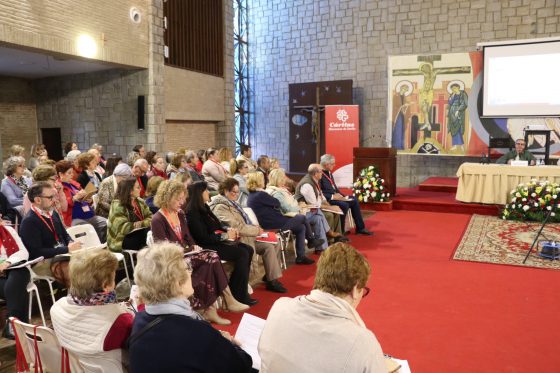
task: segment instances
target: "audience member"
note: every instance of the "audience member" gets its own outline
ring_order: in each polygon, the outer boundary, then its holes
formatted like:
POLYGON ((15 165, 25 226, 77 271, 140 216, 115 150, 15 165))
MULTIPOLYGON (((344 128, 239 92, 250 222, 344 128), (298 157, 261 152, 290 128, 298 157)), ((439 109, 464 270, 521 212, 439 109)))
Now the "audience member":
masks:
POLYGON ((242 160, 232 161, 231 166, 231 173, 234 179, 239 183, 239 187, 240 191, 237 201, 242 207, 247 207, 247 201, 249 193, 246 184, 246 178, 249 171, 249 167, 246 161, 242 160))
POLYGON ((154 240, 174 242, 180 245, 188 252, 188 257, 193 269, 193 280, 194 294, 191 300, 192 307, 201 313, 206 320, 223 325, 229 325, 230 321, 219 316, 215 305, 218 296, 222 295, 229 310, 239 312, 246 311, 249 307, 236 301, 228 286, 228 279, 223 269, 220 258, 215 251, 203 250, 196 244, 190 233, 185 213, 181 209, 186 199, 187 188, 181 183, 177 181, 170 181, 164 183, 158 190, 156 197, 156 202, 160 209, 153 217, 151 226, 154 240))
POLYGON ((74 171, 72 175, 72 179, 75 181, 77 180, 78 176, 82 173, 82 169, 79 167, 77 158, 81 153, 81 151, 77 150, 71 150, 67 155, 65 159, 71 163, 74 171))
POLYGON ((64 151, 65 155, 68 155, 71 151, 78 150, 78 147, 76 143, 72 142, 67 142, 64 146, 64 151))
POLYGON ((278 159, 276 158, 270 158, 270 163, 269 172, 275 169, 279 169, 280 167, 280 163, 278 159))
MULTIPOLYGON (((7 311, 6 320, 10 317, 15 317, 24 322, 29 322, 28 317, 28 293, 26 290, 30 280, 30 273, 25 267, 17 269, 8 269, 10 265, 29 260, 29 254, 21 239, 13 228, 5 225, 5 221, 0 219, 0 297, 6 301, 7 311)), ((2 336, 9 339, 15 339, 10 323, 6 321, 2 336)))
POLYGON ((366 259, 356 250, 347 244, 338 243, 331 246, 319 259, 313 289, 310 294, 293 298, 281 298, 276 301, 269 313, 259 341, 258 349, 261 360, 261 372, 296 372, 300 373, 323 372, 387 372, 382 349, 373 332, 369 331, 356 310, 360 302, 370 291, 366 286, 370 271, 370 267, 366 259))
POLYGON ((145 197, 145 202, 149 208, 153 215, 159 210, 159 207, 154 204, 154 198, 157 192, 158 188, 164 180, 161 176, 152 176, 148 181, 145 197))
POLYGON ((63 219, 66 226, 85 224, 91 224, 95 229, 101 242, 105 242, 107 234, 107 219, 100 216, 96 216, 92 206, 92 197, 84 190, 80 186, 77 182, 73 181, 73 171, 72 164, 67 161, 58 161, 55 166, 64 191, 68 207, 66 211, 63 211, 63 219))
POLYGON ((0 189, 2 193, 7 199, 10 208, 15 208, 23 205, 23 198, 31 185, 31 180, 24 176, 25 166, 25 159, 22 157, 9 157, 4 163, 3 167, 5 171, 6 176, 2 181, 0 189))
POLYGON ((198 161, 196 167, 197 172, 200 174, 202 174, 202 168, 205 161, 207 160, 206 155, 206 150, 202 149, 200 149, 197 151, 198 161))
POLYGON ((188 189, 187 218, 189 229, 196 243, 205 249, 215 250, 222 260, 231 261, 234 263, 234 269, 230 278, 229 283, 233 296, 242 303, 249 305, 254 305, 258 301, 249 297, 248 290, 249 271, 253 253, 253 249, 250 246, 238 241, 240 235, 236 229, 225 227, 212 212, 206 203, 210 200, 206 182, 201 181, 191 184, 188 189))
POLYGON ((31 209, 26 215, 21 223, 20 230, 22 241, 29 252, 29 258, 34 259, 42 256, 46 259, 33 267, 35 273, 42 275, 54 276, 58 281, 67 286, 69 285, 68 266, 69 257, 65 256, 58 256, 81 248, 81 243, 72 241, 57 213, 51 213, 53 205, 53 200, 56 194, 55 190, 48 182, 38 182, 29 189, 28 196, 32 203, 31 209))
POLYGON ((141 159, 145 157, 145 149, 143 145, 137 145, 133 147, 133 152, 137 153, 141 159))
POLYGON ((96 148, 90 148, 87 153, 94 155, 96 164, 94 171, 98 174, 103 178, 103 177, 105 173, 105 166, 103 161, 101 155, 100 151, 96 148))
POLYGON ((213 148, 209 148, 206 154, 207 159, 204 163, 202 170, 202 174, 207 184, 209 189, 213 191, 217 191, 221 182, 222 182, 227 178, 228 172, 220 162, 217 150, 213 148))
POLYGON ((78 167, 83 170, 76 180, 82 188, 86 188, 86 186, 91 182, 98 189, 103 177, 96 171, 98 161, 95 155, 88 152, 79 155, 77 159, 78 163, 78 167))
POLYGON ((99 159, 99 165, 105 169, 106 165, 106 160, 103 156, 103 146, 97 143, 94 143, 91 147, 90 151, 92 149, 98 150, 97 151, 99 159))
POLYGON ((155 154, 151 154, 150 160, 147 160, 150 166, 150 169, 147 174, 148 179, 154 176, 158 176, 165 180, 169 179, 166 172, 167 165, 163 156, 157 154, 157 153, 153 152, 155 154))
POLYGON ((247 187, 250 193, 247 204, 254 212, 261 226, 265 229, 274 229, 289 230, 293 232, 296 237, 295 243, 297 255, 296 260, 296 264, 311 264, 315 261, 305 255, 305 240, 307 240, 309 248, 320 249, 325 241, 319 238, 315 238, 312 230, 304 215, 297 215, 291 218, 283 215, 280 211, 280 202, 275 198, 264 192, 264 178, 262 172, 255 172, 248 175, 247 187))
POLYGON ((89 366, 101 365, 106 368, 111 367, 110 372, 125 372, 122 355, 132 328, 133 314, 121 304, 117 303, 115 288, 115 273, 118 266, 118 262, 114 255, 106 250, 83 250, 72 255, 69 266, 70 281, 71 285, 67 296, 59 299, 51 308, 50 313, 54 329, 61 346, 76 356, 82 365, 89 366))
MULTIPOLYGON (((56 195, 53 199, 53 207, 61 217, 68 210, 68 206, 62 183, 60 181, 57 176, 57 173, 55 167, 46 165, 40 165, 35 168, 32 175, 34 182, 44 181, 49 183, 57 191, 56 195)), ((24 209, 24 214, 27 214, 31 207, 31 202, 27 196, 24 199, 23 207, 24 209)))
POLYGON ((186 160, 186 165, 185 169, 189 172, 194 182, 195 181, 202 181, 205 179, 204 178, 201 173, 198 172, 196 168, 199 159, 198 158, 197 154, 193 151, 188 151, 185 156, 186 160))
POLYGON ((218 154, 218 160, 222 166, 226 171, 226 174, 229 178, 230 174, 230 162, 233 158, 233 154, 230 148, 224 147, 219 149, 218 154))
POLYGON ((20 145, 15 144, 11 146, 9 150, 9 156, 18 157, 24 157, 25 159, 25 149, 24 147, 20 145))
POLYGON ((268 183, 268 176, 270 169, 270 160, 268 156, 266 155, 262 155, 258 158, 257 163, 257 167, 256 171, 262 173, 264 178, 264 182, 265 188, 268 183))
POLYGON ((132 177, 132 172, 129 166, 125 163, 119 163, 112 172, 112 175, 106 178, 101 182, 97 196, 97 203, 95 211, 95 214, 108 219, 110 210, 111 204, 115 196, 118 184, 123 179, 132 177))
POLYGON ((39 165, 39 161, 38 158, 43 155, 48 155, 47 151, 44 144, 34 144, 31 149, 30 153, 30 157, 28 161, 28 167, 30 171, 34 171, 32 170, 39 165))
POLYGON ((529 165, 536 165, 536 159, 533 154, 526 149, 526 144, 524 139, 517 139, 515 142, 515 149, 505 154, 496 161, 497 164, 510 164, 514 160, 528 161, 529 165))
POLYGON ((129 340, 130 368, 134 373, 171 372, 251 372, 252 358, 240 348, 237 343, 228 333, 218 331, 205 321, 191 308, 188 299, 194 293, 190 273, 183 257, 183 250, 180 246, 170 243, 161 243, 139 253, 134 277, 139 289, 140 296, 146 304, 146 309, 136 315, 131 336, 129 340))
POLYGON ((217 216, 220 221, 228 226, 237 230, 240 241, 252 247, 256 253, 262 256, 265 269, 265 275, 264 280, 266 284, 266 289, 274 292, 283 293, 287 291, 283 286, 278 279, 282 276, 282 272, 278 258, 279 248, 277 243, 260 242, 255 239, 265 231, 259 226, 253 223, 240 205, 236 201, 240 192, 239 185, 236 179, 229 178, 220 184, 219 195, 213 198, 209 205, 213 213, 217 216))
POLYGON ((114 171, 117 166, 118 165, 122 163, 125 164, 120 156, 112 156, 107 159, 106 164, 106 171, 104 176, 106 178, 112 175, 114 171))
POLYGON ((134 163, 139 159, 142 159, 142 157, 140 157, 139 153, 132 151, 127 154, 127 164, 131 167, 133 167, 134 163))
MULTIPOLYGON (((374 234, 367 230, 363 219, 358 201, 351 196, 346 196, 341 193, 336 184, 332 171, 335 165, 335 158, 329 154, 324 154, 320 160, 321 164, 316 167, 313 174, 309 174, 306 178, 317 177, 321 191, 330 204, 338 206, 342 210, 344 217, 341 222, 343 231, 345 231, 345 218, 349 209, 356 226, 356 234, 370 235, 374 234)), ((300 183, 304 189, 303 194, 309 194, 314 186, 308 179, 304 184, 300 183)))
POLYGON ((257 164, 252 158, 252 149, 250 145, 244 144, 240 144, 239 148, 240 152, 236 159, 238 161, 245 161, 248 168, 248 172, 253 172, 257 169, 258 165, 257 164))
POLYGON ((187 164, 186 156, 183 154, 178 153, 173 156, 173 157, 171 162, 167 169, 167 173, 168 177, 169 180, 173 180, 178 174, 183 173, 185 172, 185 168, 187 164))
POLYGON ((119 181, 115 197, 112 202, 109 214, 108 223, 108 228, 107 243, 110 250, 116 252, 120 252, 123 250, 139 250, 145 247, 147 235, 151 224, 152 214, 149 208, 140 196, 140 186, 138 180, 133 177, 119 181))
POLYGON ((137 180, 139 184, 140 188, 140 197, 144 198, 148 179, 146 175, 149 166, 147 161, 142 158, 138 158, 134 163, 132 167, 132 174, 137 180))

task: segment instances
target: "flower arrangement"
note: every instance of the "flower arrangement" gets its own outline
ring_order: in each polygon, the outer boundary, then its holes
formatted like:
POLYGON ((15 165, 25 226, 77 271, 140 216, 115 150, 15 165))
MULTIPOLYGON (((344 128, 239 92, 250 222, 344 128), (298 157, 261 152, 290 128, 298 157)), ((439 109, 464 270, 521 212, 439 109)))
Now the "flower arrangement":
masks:
POLYGON ((560 202, 558 197, 560 196, 560 184, 551 182, 545 180, 541 181, 533 179, 526 183, 519 184, 516 188, 511 191, 510 198, 510 203, 507 203, 501 214, 502 219, 515 220, 520 220, 543 221, 548 212, 552 213, 549 219, 550 222, 560 222, 560 202))
POLYGON ((379 171, 376 166, 370 166, 361 170, 357 178, 353 184, 353 193, 359 202, 388 202, 390 199, 390 193, 386 192, 385 184, 385 180, 381 178, 379 171))

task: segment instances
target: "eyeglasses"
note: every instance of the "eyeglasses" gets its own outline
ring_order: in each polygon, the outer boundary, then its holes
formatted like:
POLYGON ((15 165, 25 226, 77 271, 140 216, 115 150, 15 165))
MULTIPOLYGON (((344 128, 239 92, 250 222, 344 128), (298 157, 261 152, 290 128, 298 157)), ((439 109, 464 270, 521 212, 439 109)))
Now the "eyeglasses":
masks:
POLYGON ((363 288, 363 291, 362 298, 365 298, 370 292, 370 288, 366 286, 366 287, 363 288))
POLYGON ((51 200, 54 198, 55 198, 56 195, 53 195, 49 196, 38 196, 41 198, 45 198, 51 200))

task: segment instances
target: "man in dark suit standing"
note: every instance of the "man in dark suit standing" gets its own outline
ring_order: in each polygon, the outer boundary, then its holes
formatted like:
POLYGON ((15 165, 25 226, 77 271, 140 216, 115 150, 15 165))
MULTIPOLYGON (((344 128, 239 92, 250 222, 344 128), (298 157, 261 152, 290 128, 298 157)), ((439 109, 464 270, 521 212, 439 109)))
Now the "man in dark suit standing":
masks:
POLYGON ((346 230, 344 225, 346 215, 349 209, 356 224, 356 234, 373 235, 373 232, 368 231, 365 227, 359 204, 359 202, 352 197, 347 197, 340 192, 334 180, 334 177, 332 171, 335 165, 335 157, 329 154, 321 156, 320 162, 322 169, 322 176, 319 182, 320 187, 323 194, 330 204, 335 205, 340 207, 344 214, 344 218, 341 221, 343 233, 346 230))

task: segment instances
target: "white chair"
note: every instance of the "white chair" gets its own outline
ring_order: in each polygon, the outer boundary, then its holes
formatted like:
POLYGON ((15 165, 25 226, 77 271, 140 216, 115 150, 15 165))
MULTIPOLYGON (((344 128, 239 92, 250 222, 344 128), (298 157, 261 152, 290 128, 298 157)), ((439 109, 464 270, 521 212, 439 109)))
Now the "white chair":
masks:
POLYGON ((33 299, 33 292, 37 300, 38 306, 40 313, 43 325, 45 326, 47 325, 45 319, 42 303, 40 298, 38 289, 34 281, 42 280, 47 281, 49 287, 52 300, 53 304, 55 303, 55 299, 54 294, 52 283, 55 281, 54 277, 46 276, 40 276, 35 273, 30 266, 25 267, 29 270, 30 274, 30 281, 26 288, 26 289, 29 294, 29 300, 28 319, 31 320, 32 309, 33 299))
MULTIPOLYGON (((276 230, 278 241, 280 245, 281 253, 281 268, 287 269, 287 266, 285 254, 292 234, 290 230, 283 231, 279 229, 276 230)), ((256 215, 252 209, 248 207, 244 207, 243 210, 248 216, 252 224, 261 226, 260 225, 256 216, 256 215)))
MULTIPOLYGON (((82 243, 82 250, 90 250, 103 249, 107 248, 107 244, 102 244, 99 239, 97 233, 94 228, 91 224, 80 224, 82 225, 77 225, 67 228, 67 232, 74 241, 78 241, 82 243)), ((115 253, 111 253, 116 257, 119 262, 123 262, 125 271, 126 277, 130 285, 131 282, 124 256, 122 253, 115 253)))
MULTIPOLYGON (((39 355, 43 372, 60 372, 62 364, 62 349, 53 330, 43 326, 37 326, 25 323, 10 316, 9 320, 12 324, 14 328, 14 334, 21 345, 24 357, 30 369, 27 371, 32 371, 36 360, 35 342, 39 355)), ((69 363, 71 372, 75 373, 80 372, 84 372, 74 355, 68 352, 69 363)))

